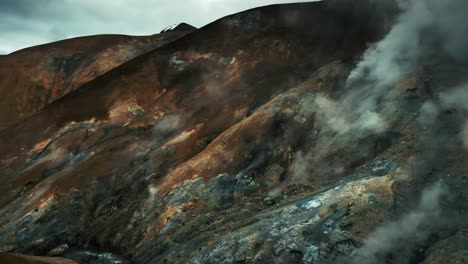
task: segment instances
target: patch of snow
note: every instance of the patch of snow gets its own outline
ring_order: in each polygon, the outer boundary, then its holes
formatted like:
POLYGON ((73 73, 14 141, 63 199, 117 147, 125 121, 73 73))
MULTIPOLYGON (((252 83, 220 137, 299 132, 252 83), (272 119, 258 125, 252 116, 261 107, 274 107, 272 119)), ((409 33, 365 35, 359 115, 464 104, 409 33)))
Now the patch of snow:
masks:
POLYGON ((171 31, 178 27, 180 24, 180 23, 176 24, 175 24, 167 27, 162 30, 161 33, 163 33, 171 31))

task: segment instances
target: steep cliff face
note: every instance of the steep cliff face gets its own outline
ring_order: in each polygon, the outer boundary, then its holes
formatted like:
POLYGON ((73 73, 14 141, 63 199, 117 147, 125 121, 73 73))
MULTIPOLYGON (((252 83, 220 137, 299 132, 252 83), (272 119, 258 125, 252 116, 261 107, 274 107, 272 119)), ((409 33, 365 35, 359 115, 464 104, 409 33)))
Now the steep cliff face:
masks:
POLYGON ((28 116, 86 83, 116 67, 140 55, 177 39, 192 31, 186 30, 170 33, 138 37, 119 35, 103 35, 77 38, 66 40, 22 50, 0 58, 0 92, 2 96, 0 100, 1 111, 0 116, 0 130, 28 116))
POLYGON ((454 102, 438 105, 440 95, 465 81, 466 64, 442 56, 408 71, 377 95, 366 80, 349 81, 356 73, 356 65, 371 44, 385 39, 398 17, 398 9, 373 1, 330 0, 321 2, 268 6, 229 16, 124 64, 70 92, 17 124, 0 131, 0 242, 11 251, 39 255, 53 253, 79 261, 91 255, 86 250, 116 253, 124 258, 113 262, 115 256, 101 257, 103 263, 300 263, 439 263, 441 253, 455 262, 466 260, 466 224, 459 220, 466 215, 467 155, 462 143, 462 123, 466 112, 454 102))

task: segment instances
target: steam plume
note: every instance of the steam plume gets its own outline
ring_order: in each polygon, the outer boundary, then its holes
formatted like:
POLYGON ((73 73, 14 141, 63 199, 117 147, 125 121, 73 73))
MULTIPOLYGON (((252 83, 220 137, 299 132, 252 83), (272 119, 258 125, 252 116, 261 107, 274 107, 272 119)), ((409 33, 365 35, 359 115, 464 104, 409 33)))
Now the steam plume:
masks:
POLYGON ((429 187, 423 191, 419 204, 416 209, 403 216, 398 220, 387 224, 377 229, 374 233, 370 235, 364 247, 360 248, 354 252, 354 255, 351 263, 356 264, 371 264, 385 263, 385 257, 391 253, 399 254, 400 261, 406 261, 409 257, 402 253, 407 253, 419 242, 421 242, 428 238, 429 235, 437 230, 437 225, 441 223, 440 218, 441 212, 440 201, 443 196, 447 194, 447 188, 440 182, 429 187), (433 220, 438 218, 438 222, 433 220))

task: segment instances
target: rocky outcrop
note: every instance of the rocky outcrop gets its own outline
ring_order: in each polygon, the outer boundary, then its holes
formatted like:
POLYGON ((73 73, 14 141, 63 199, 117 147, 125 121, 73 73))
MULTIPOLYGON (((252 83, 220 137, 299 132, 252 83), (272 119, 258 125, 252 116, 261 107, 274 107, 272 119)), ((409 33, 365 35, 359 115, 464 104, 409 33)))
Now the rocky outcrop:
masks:
POLYGON ((369 95, 347 85, 348 76, 370 43, 380 40, 388 30, 387 23, 396 15, 373 1, 330 0, 310 3, 268 6, 229 16, 124 64, 76 89, 21 122, 0 132, 0 240, 22 253, 44 255, 66 244, 69 248, 64 256, 79 261, 84 259, 115 258, 100 252, 114 252, 122 263, 248 263, 365 263, 376 259, 390 263, 437 263, 440 252, 449 252, 454 259, 461 259, 466 224, 461 220, 466 214, 466 152, 458 136, 464 111, 448 109, 433 117, 437 122, 429 128, 420 120, 423 109, 450 85, 461 80, 451 77, 452 73, 467 69, 448 60, 421 66, 387 89, 384 96, 378 98, 374 112, 359 112, 369 95), (428 144, 435 136, 452 139, 439 144, 428 144), (449 224, 434 224, 434 218, 455 220, 449 224))

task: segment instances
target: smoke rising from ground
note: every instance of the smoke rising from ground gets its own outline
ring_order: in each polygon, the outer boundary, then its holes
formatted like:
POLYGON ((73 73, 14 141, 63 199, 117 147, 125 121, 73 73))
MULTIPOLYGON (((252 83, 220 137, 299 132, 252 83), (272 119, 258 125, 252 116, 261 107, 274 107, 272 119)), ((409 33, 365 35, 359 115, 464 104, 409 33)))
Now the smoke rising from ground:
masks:
MULTIPOLYGON (((356 149, 357 140, 362 139, 374 134, 379 134, 383 132, 387 129, 387 125, 380 116, 371 111, 364 111, 357 114, 353 109, 353 104, 345 99, 341 100, 336 100, 320 93, 309 96, 305 96, 300 103, 300 112, 314 119, 318 127, 311 136, 317 139, 310 139, 315 146, 311 146, 311 149, 296 152, 292 161, 290 178, 288 178, 289 184, 308 184, 311 180, 321 182, 326 181, 336 175, 343 174, 345 164, 340 165, 336 163, 329 167, 317 166, 327 161, 334 150, 341 149, 340 153, 347 149, 356 149)), ((362 149, 366 147, 358 146, 362 149)))
POLYGON ((357 113, 360 117, 356 118, 362 126, 367 125, 361 120, 368 120, 369 113, 373 119, 384 125, 385 121, 378 113, 380 101, 388 96, 389 88, 395 85, 409 74, 416 71, 421 64, 429 62, 433 57, 448 57, 461 62, 468 62, 468 52, 466 48, 468 41, 468 25, 465 21, 465 14, 468 9, 468 2, 464 0, 400 0, 399 7, 403 11, 387 35, 380 41, 366 51, 362 59, 350 74, 346 84, 354 89, 347 95, 347 100, 350 104, 359 102, 357 113))
POLYGON ((454 109, 463 113, 465 117, 462 124, 460 124, 461 130, 460 134, 460 138, 463 143, 465 148, 468 150, 468 84, 465 84, 458 87, 453 88, 445 92, 441 93, 439 97, 437 102, 427 102, 422 106, 420 115, 418 120, 424 127, 429 127, 435 123, 438 116, 442 110, 449 110, 454 109))
POLYGON ((347 133, 358 130, 369 131, 373 133, 379 133, 383 132, 387 129, 387 125, 377 113, 363 108, 358 115, 348 109, 352 105, 348 105, 346 100, 344 105, 342 102, 337 102, 323 95, 319 94, 314 101, 320 111, 319 118, 326 122, 328 127, 335 132, 340 134, 347 133))
MULTIPOLYGON (((364 109, 378 113, 381 102, 387 98, 390 90, 409 75, 418 71, 421 66, 432 63, 441 59, 464 63, 468 62, 468 52, 465 47, 468 43, 468 25, 465 18, 468 7, 468 1, 462 0, 402 0, 397 2, 402 12, 389 32, 382 40, 374 45, 365 52, 363 58, 351 72, 347 80, 347 85, 353 90, 348 96, 357 100, 361 98, 367 98, 363 104, 359 107, 358 114, 364 109)), ((356 251, 350 263, 386 263, 386 258, 391 254, 395 263, 404 263, 409 261, 413 248, 448 223, 439 220, 441 215, 440 199, 448 193, 443 184, 437 183, 423 191, 419 204, 415 209, 404 215, 398 220, 382 226, 370 235, 365 245, 356 251)), ((428 101, 422 106, 418 120, 422 126, 436 133, 435 127, 440 127, 440 115, 442 110, 455 109, 468 113, 468 86, 464 85, 458 88, 447 90, 434 101, 428 101)), ((443 146, 448 142, 427 142, 427 152, 441 153, 443 146)), ((460 134, 462 142, 468 147, 468 118, 461 124, 462 130, 460 134)), ((423 158, 421 162, 426 167, 430 168, 431 159, 423 158)), ((412 177, 426 176, 426 170, 422 170, 424 175, 416 174, 412 177)))
MULTIPOLYGON (((316 114, 316 120, 322 133, 331 132, 337 134, 327 142, 319 142, 323 153, 314 148, 314 151, 299 152, 295 157, 293 162, 291 181, 301 183, 310 176, 310 172, 313 165, 327 155, 335 142, 351 141, 387 131, 392 123, 393 112, 398 106, 392 103, 392 92, 396 91, 395 87, 409 76, 419 71, 423 65, 431 64, 440 59, 450 59, 459 62, 468 62, 468 51, 462 47, 468 46, 468 36, 463 32, 468 32, 468 24, 464 22, 465 18, 465 12, 468 8, 468 2, 463 0, 400 0, 398 3, 401 13, 396 19, 394 24, 386 36, 367 50, 360 61, 350 73, 346 81, 349 91, 335 97, 320 94, 306 101, 301 108, 311 108, 316 114)), ((450 99, 447 95, 442 95, 440 101, 424 103, 418 120, 425 128, 430 129, 433 124, 438 121, 439 111, 448 107, 454 107, 454 99, 460 99, 457 108, 464 102, 468 102, 466 95, 461 94, 467 87, 454 91, 454 98, 450 99)), ((460 135, 464 143, 468 148, 468 118, 463 125, 464 128, 460 135)), ((438 147, 434 145, 430 149, 438 147)))
POLYGON ((366 51, 363 58, 349 76, 348 83, 365 82, 371 83, 375 90, 380 90, 394 84, 406 74, 414 70, 421 61, 426 59, 430 55, 442 52, 460 61, 466 61, 468 53, 465 47, 468 42, 466 34, 468 27, 465 18, 468 2, 463 0, 447 0, 443 1, 433 0, 404 0, 399 2, 399 6, 404 11, 385 38, 366 51))
POLYGON ((443 196, 447 195, 448 191, 446 187, 440 182, 438 182, 423 191, 419 204, 416 208, 407 214, 402 216, 399 220, 387 224, 377 229, 374 233, 369 236, 364 246, 355 251, 351 263, 356 264, 371 264, 386 263, 385 258, 389 253, 397 253, 399 261, 407 261, 408 255, 415 245, 427 239, 430 234, 437 231, 438 225, 442 225, 440 201, 443 196))
POLYGON ((392 28, 385 38, 366 51, 362 60, 351 73, 348 78, 349 83, 365 81, 371 83, 375 90, 380 90, 399 81, 404 74, 410 72, 421 56, 420 39, 419 35, 423 28, 430 24, 431 18, 431 14, 427 8, 424 1, 415 0, 410 2, 407 11, 400 16, 397 23, 392 28))

